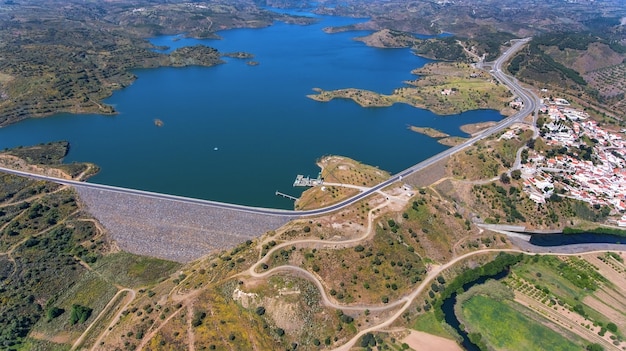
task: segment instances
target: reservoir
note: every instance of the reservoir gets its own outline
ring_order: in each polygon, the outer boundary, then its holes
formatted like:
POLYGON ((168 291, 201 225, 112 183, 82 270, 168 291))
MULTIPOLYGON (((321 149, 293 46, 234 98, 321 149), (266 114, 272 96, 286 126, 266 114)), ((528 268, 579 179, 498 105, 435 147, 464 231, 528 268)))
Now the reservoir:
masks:
POLYGON ((274 195, 277 190, 297 197, 303 189, 291 187, 297 174, 317 176, 316 160, 325 155, 343 155, 380 168, 394 174, 446 149, 434 139, 411 131, 407 127, 411 125, 436 128, 451 135, 465 136, 458 128, 463 124, 499 120, 503 117, 496 111, 473 111, 451 116, 442 116, 401 104, 386 108, 362 108, 352 101, 338 100, 327 103, 316 102, 305 97, 316 87, 327 90, 350 87, 367 89, 387 94, 404 85, 403 81, 416 78, 409 72, 429 62, 406 49, 374 49, 351 39, 369 32, 324 33, 323 27, 345 25, 361 20, 333 17, 319 17, 319 23, 305 26, 291 25, 280 22, 264 29, 238 29, 219 32, 222 40, 198 40, 181 37, 159 37, 152 40, 153 44, 174 47, 201 44, 214 47, 223 53, 241 51, 251 53, 260 65, 252 66, 244 60, 225 58, 226 63, 213 67, 165 68, 134 71, 138 78, 131 86, 116 92, 104 102, 114 105, 119 114, 114 116, 60 114, 43 119, 31 119, 0 129, 0 149, 67 139, 72 146, 65 162, 86 161, 98 164, 102 170, 90 182, 253 206, 293 209, 293 201, 274 195), (164 122, 160 128, 154 124, 155 118, 164 122))

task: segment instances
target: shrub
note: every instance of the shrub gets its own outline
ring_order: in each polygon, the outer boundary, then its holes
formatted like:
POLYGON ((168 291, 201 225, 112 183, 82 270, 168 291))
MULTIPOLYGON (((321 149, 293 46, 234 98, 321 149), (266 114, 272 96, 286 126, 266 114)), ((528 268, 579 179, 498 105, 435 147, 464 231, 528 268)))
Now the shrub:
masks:
POLYGON ((606 329, 612 332, 612 333, 616 333, 617 332, 617 328, 616 324, 615 324, 611 322, 606 325, 606 329))
POLYGON ((195 311, 194 314, 192 321, 192 323, 191 323, 193 327, 197 327, 201 325, 203 320, 206 316, 206 313, 202 311, 195 311))
POLYGON ((50 307, 46 312, 46 313, 48 320, 52 320, 52 319, 56 318, 65 312, 65 310, 61 308, 55 307, 50 307))
POLYGON ((604 349, 601 345, 594 343, 593 344, 589 344, 586 348, 587 351, 604 351, 604 349))

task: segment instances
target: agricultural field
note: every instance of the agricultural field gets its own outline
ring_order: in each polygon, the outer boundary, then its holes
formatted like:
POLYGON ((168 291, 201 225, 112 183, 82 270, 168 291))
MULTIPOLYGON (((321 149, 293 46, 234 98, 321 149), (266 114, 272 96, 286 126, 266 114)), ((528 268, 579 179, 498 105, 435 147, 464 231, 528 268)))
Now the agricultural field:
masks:
POLYGON ((617 65, 612 66, 592 71, 585 74, 584 77, 591 87, 598 92, 598 99, 605 102, 609 107, 624 114, 626 111, 625 92, 626 94, 626 63, 622 63, 617 65))
POLYGON ((542 314, 550 319, 553 323, 569 329, 590 341, 604 346, 606 350, 617 349, 626 349, 624 334, 626 327, 626 305, 623 301, 626 295, 624 269, 622 254, 613 253, 561 257, 547 256, 528 258, 525 263, 514 268, 505 283, 515 291, 515 300, 521 304, 542 314))
POLYGON ((539 314, 534 319, 521 313, 504 301, 500 301, 481 295, 475 295, 462 305, 463 317, 471 332, 482 335, 473 337, 499 350, 538 350, 571 351, 580 350, 582 345, 573 342, 557 332, 543 325, 539 314))

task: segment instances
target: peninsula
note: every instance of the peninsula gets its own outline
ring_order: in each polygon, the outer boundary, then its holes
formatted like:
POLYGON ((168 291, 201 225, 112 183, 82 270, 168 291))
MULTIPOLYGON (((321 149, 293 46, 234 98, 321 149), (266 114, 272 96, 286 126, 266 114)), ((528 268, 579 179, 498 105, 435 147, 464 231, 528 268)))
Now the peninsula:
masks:
POLYGON ((512 114, 512 109, 508 106, 508 102, 512 101, 512 94, 503 86, 486 73, 473 67, 469 64, 436 62, 428 64, 411 72, 421 78, 405 82, 408 86, 396 88, 390 96, 371 91, 355 88, 350 88, 327 91, 320 88, 313 89, 317 94, 306 95, 311 99, 322 102, 327 102, 337 98, 344 99, 351 99, 363 107, 383 107, 390 106, 395 103, 404 103, 419 108, 428 109, 438 114, 444 115, 461 113, 465 111, 480 109, 495 109, 506 115, 512 114))

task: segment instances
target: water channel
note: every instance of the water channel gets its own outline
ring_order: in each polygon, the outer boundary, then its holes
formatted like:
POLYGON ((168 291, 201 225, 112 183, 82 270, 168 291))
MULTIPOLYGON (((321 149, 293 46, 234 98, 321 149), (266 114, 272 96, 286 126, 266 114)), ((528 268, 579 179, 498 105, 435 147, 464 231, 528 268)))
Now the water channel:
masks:
MULTIPOLYGON (((444 300, 441 308, 444 313, 444 321, 454 329, 462 338, 461 345, 466 351, 481 351, 478 347, 469 340, 467 332, 466 332, 460 328, 460 322, 455 314, 454 307, 457 301, 457 293, 455 292, 449 297, 444 300)), ((462 286, 463 291, 468 291, 471 287, 485 283, 489 279, 499 280, 507 276, 510 269, 506 269, 496 274, 483 276, 471 282, 467 283, 462 286)))

